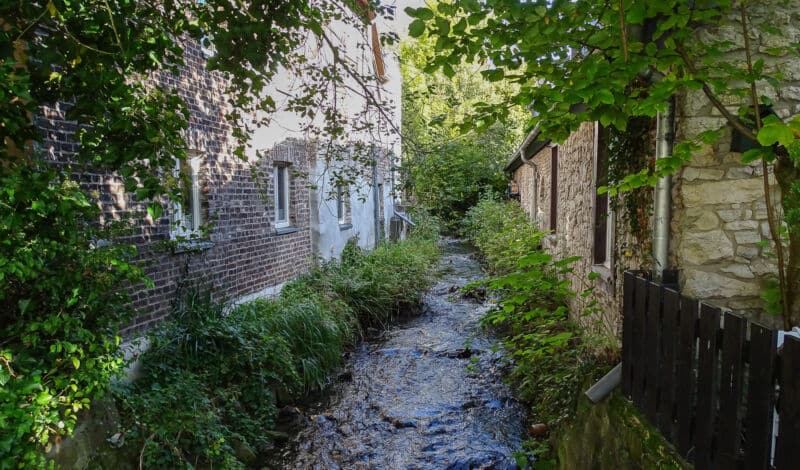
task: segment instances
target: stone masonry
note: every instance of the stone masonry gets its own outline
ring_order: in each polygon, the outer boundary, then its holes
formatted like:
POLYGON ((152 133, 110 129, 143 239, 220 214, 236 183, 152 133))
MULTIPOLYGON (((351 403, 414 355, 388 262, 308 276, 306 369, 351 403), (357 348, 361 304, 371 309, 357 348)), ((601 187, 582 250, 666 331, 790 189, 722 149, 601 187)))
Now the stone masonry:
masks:
MULTIPOLYGON (((777 318, 765 316, 760 296, 765 282, 776 277, 777 272, 767 219, 761 163, 743 164, 740 153, 731 151, 732 130, 701 91, 693 91, 679 97, 677 127, 678 139, 689 138, 706 129, 722 129, 723 137, 714 146, 704 146, 680 172, 673 190, 674 214, 672 225, 671 255, 673 263, 680 268, 680 282, 684 293, 711 303, 745 313, 764 323, 775 325, 777 318)), ((758 92, 772 100, 774 114, 785 120, 800 112, 800 60, 790 56, 773 56, 765 53, 768 48, 796 42, 800 39, 800 1, 783 2, 776 0, 750 3, 750 38, 755 56, 753 60, 764 59, 766 73, 782 74, 785 86, 778 89, 767 83, 758 83, 758 92), (754 25, 764 22, 782 31, 783 37, 770 34, 754 25)), ((719 25, 698 30, 699 41, 726 40, 731 44, 726 52, 729 57, 744 57, 744 41, 738 12, 719 25)), ((776 210, 780 210, 780 194, 770 174, 772 197, 776 210)), ((723 101, 735 115, 740 102, 739 98, 723 97, 723 101)))

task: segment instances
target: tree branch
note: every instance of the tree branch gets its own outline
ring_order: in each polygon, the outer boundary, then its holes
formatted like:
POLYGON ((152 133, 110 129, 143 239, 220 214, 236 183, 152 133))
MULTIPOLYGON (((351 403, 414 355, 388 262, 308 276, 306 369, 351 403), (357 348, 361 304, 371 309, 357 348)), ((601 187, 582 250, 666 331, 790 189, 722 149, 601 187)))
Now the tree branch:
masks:
MULTIPOLYGON (((701 80, 702 90, 712 104, 726 119, 733 127, 747 138, 754 141, 758 140, 751 129, 744 124, 740 119, 728 110, 716 95, 705 80, 701 80)), ((680 45, 676 45, 675 49, 688 69, 692 74, 695 80, 697 80, 698 70, 685 49, 680 45)))

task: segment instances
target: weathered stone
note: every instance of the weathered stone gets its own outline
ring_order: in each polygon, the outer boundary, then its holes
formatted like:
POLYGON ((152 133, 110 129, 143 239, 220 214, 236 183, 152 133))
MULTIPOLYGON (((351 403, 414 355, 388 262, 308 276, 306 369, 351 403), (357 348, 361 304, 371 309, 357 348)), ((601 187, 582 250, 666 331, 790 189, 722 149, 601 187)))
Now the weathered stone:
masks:
POLYGON ((768 238, 771 236, 770 228, 768 222, 765 221, 761 223, 761 232, 763 237, 768 238))
POLYGON ((725 172, 720 169, 707 168, 689 167, 685 167, 682 176, 686 181, 705 180, 719 180, 724 176, 725 172))
POLYGON ((725 224, 724 227, 725 230, 748 230, 757 229, 759 226, 758 222, 753 220, 737 220, 725 224))
POLYGON ((747 202, 752 202, 763 197, 763 190, 760 179, 755 178, 741 180, 708 182, 683 185, 682 190, 684 201, 687 207, 692 207, 710 204, 728 204, 747 202))
POLYGON ((713 147, 708 144, 703 144, 699 150, 692 155, 691 163, 693 167, 706 167, 717 166, 720 162, 713 147))
POLYGON ((688 264, 699 265, 732 257, 734 253, 733 245, 725 233, 719 229, 705 232, 689 232, 685 233, 679 247, 679 257, 688 264))
POLYGON ((760 250, 757 246, 743 245, 739 245, 736 249, 736 255, 747 259, 751 259, 759 255, 760 250))
POLYGON ((748 166, 744 166, 740 167, 736 167, 728 169, 724 176, 728 179, 739 179, 748 178, 752 176, 754 171, 752 167, 748 166))
POLYGON ((730 264, 732 265, 725 266, 720 269, 723 272, 727 273, 732 274, 740 278, 751 279, 755 277, 751 270, 749 266, 745 264, 730 264))
POLYGON ((777 267, 775 264, 768 261, 763 258, 757 258, 751 263, 750 267, 752 272, 757 275, 760 276, 768 274, 777 274, 777 267))
POLYGON ((759 232, 754 230, 747 230, 743 231, 738 231, 734 233, 734 237, 737 243, 747 244, 750 243, 757 243, 761 241, 761 236, 759 232))
POLYGON ((708 231, 719 227, 719 220, 716 214, 710 210, 705 210, 689 209, 687 212, 687 216, 695 219, 687 226, 691 229, 701 231, 708 231))
POLYGON ((730 222, 739 219, 741 216, 741 211, 733 209, 722 209, 717 211, 717 215, 725 222, 730 222))
POLYGON ((692 297, 701 299, 710 298, 740 297, 757 296, 760 291, 759 283, 751 281, 749 282, 737 280, 733 277, 695 269, 684 269, 684 285, 683 292, 692 297))

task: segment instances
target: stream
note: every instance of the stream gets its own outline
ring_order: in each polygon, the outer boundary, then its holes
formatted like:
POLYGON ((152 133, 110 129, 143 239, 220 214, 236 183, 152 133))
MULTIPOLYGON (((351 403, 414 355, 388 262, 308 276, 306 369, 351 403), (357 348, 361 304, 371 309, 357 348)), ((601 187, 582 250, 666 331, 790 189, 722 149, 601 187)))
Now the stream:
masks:
POLYGON ((329 389, 325 401, 308 409, 306 422, 284 449, 279 466, 286 468, 321 469, 517 469, 512 454, 519 449, 525 433, 524 412, 502 380, 504 363, 501 353, 492 348, 498 341, 480 327, 479 321, 488 307, 473 300, 461 298, 457 289, 483 275, 469 248, 459 240, 443 240, 444 251, 436 276, 437 281, 424 296, 422 314, 393 327, 378 338, 364 343, 350 354, 339 380, 329 389))

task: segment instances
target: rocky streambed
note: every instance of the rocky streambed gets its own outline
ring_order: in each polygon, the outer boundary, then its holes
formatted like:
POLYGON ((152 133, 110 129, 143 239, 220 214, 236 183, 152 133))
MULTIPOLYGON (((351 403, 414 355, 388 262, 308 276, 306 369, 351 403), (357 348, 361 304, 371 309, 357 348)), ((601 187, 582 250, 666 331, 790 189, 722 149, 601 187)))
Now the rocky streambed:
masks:
POLYGON ((505 469, 517 468, 512 453, 518 450, 525 434, 524 412, 502 380, 503 357, 495 349, 496 340, 480 328, 479 322, 487 306, 458 296, 458 288, 482 275, 479 265, 467 247, 457 240, 447 240, 438 271, 438 281, 424 297, 423 314, 393 328, 378 338, 363 344, 351 354, 337 383, 328 390, 324 400, 309 408, 298 432, 269 467, 313 469, 505 469))

